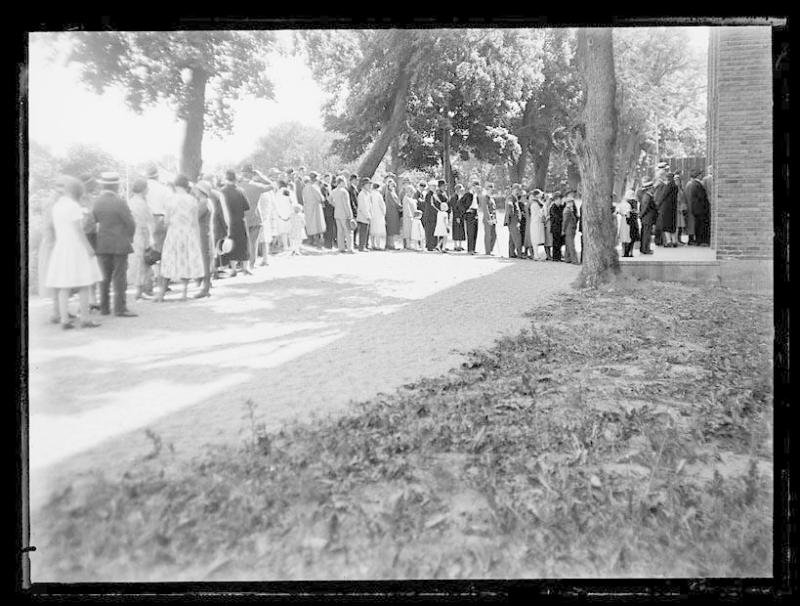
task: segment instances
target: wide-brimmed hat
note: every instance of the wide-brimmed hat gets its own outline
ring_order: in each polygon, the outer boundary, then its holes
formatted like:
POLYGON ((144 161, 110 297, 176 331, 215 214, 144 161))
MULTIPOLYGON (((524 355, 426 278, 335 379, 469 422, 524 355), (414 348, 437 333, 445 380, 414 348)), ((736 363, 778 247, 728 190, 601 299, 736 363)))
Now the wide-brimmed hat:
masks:
POLYGON ((98 184, 103 185, 118 185, 120 182, 120 175, 116 172, 111 171, 101 172, 97 182, 98 184))

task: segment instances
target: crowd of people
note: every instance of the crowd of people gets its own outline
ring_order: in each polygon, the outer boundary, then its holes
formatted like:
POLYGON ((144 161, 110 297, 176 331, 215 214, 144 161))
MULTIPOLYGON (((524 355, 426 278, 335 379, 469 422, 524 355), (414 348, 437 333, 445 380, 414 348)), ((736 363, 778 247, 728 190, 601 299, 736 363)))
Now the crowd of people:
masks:
POLYGON ((710 212, 709 191, 712 186, 711 166, 707 175, 701 179, 704 171, 697 169, 690 171, 690 179, 684 188, 680 172, 670 172, 668 164, 662 163, 658 165, 654 180, 644 182, 638 192, 629 189, 620 203, 614 205, 618 220, 618 241, 622 244, 623 257, 632 257, 634 244, 640 242, 640 253, 644 255, 654 254, 653 244, 666 248, 682 246, 710 246, 710 212), (683 241, 685 235, 688 241, 683 241))
MULTIPOLYGON (((67 308, 71 296, 78 293, 80 327, 99 327, 89 313, 130 317, 137 315, 128 309, 126 293, 129 284, 135 287, 135 298, 160 302, 180 284, 180 300, 187 300, 189 285, 198 284, 194 298, 208 297, 214 280, 252 273, 255 267, 268 265, 270 253, 302 254, 301 243, 351 254, 387 250, 404 250, 475 255, 480 222, 483 229, 484 255, 495 255, 500 202, 508 235, 508 258, 581 264, 582 259, 575 246, 578 232, 582 235, 580 204, 575 190, 565 189, 548 193, 514 184, 506 194, 495 191, 494 184, 471 180, 466 187, 459 182, 449 196, 445 180, 413 183, 389 173, 380 179, 341 174, 337 176, 299 169, 273 170, 268 176, 246 164, 239 173, 229 169, 222 179, 206 174, 193 183, 181 174, 169 183, 160 181, 158 168, 153 165, 123 194, 118 173, 62 177, 50 202, 44 207, 44 228, 39 253, 40 294, 53 297, 52 323, 74 329, 76 317, 67 308)), ((629 190, 621 201, 612 205, 623 256, 632 256, 634 242, 641 241, 640 253, 651 254, 651 231, 657 244, 667 247, 682 244, 682 234, 688 234, 689 244, 708 245, 708 197, 696 171, 685 188, 666 166, 659 166, 655 182, 644 183, 638 193, 629 190)))

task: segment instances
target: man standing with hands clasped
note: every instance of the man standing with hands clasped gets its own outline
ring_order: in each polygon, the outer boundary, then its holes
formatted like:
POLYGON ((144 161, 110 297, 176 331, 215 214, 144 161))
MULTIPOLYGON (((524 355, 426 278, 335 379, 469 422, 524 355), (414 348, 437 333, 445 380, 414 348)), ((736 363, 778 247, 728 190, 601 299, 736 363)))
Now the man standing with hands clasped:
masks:
POLYGON ((127 310, 126 300, 128 255, 133 252, 132 242, 135 231, 135 222, 127 203, 118 196, 119 176, 116 172, 102 172, 98 181, 102 191, 93 204, 93 214, 98 226, 96 255, 103 274, 101 285, 101 314, 110 315, 110 289, 113 282, 114 296, 114 315, 121 317, 133 317, 138 315, 127 310))
POLYGON ((480 183, 474 180, 471 185, 470 190, 467 195, 469 203, 464 213, 464 221, 467 243, 467 252, 470 256, 475 254, 478 226, 479 195, 480 191, 480 183))
POLYGON ((641 254, 653 254, 651 247, 651 237, 653 226, 656 220, 658 213, 656 208, 652 191, 653 189, 653 181, 648 181, 642 184, 641 209, 640 217, 642 225, 640 249, 641 254))

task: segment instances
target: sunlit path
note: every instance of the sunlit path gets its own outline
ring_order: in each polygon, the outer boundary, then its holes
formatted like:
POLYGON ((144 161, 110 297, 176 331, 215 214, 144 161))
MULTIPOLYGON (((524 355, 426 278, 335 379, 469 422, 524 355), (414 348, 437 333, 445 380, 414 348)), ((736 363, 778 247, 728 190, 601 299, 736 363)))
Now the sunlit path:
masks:
POLYGON ((62 479, 94 467, 108 469, 147 453, 151 446, 143 429, 152 429, 181 456, 189 456, 205 443, 240 439, 251 423, 245 401, 252 400, 257 420, 273 427, 290 418, 337 410, 352 400, 363 399, 421 376, 444 372, 471 348, 490 342, 505 330, 516 330, 526 322, 521 314, 539 299, 568 286, 578 269, 566 264, 397 251, 342 256, 335 253, 314 253, 299 257, 274 256, 269 267, 257 269, 253 276, 219 280, 208 299, 157 304, 148 301, 131 304, 139 318, 100 317, 101 329, 65 332, 47 323, 48 302, 32 298, 30 313, 30 432, 31 492, 35 501, 62 479))

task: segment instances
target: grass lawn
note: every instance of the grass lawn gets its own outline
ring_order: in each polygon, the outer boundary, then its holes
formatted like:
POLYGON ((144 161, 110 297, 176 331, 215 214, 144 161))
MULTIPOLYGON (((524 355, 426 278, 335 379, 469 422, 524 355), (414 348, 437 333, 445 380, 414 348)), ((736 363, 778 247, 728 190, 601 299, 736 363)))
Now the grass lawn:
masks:
POLYGON ((270 435, 254 424, 246 444, 208 450, 201 460, 178 462, 154 434, 154 455, 136 464, 121 478, 96 477, 74 484, 36 513, 33 581, 213 580, 697 576, 772 576, 772 298, 723 290, 650 282, 631 282, 594 292, 574 291, 555 304, 530 311, 531 328, 486 350, 471 352, 464 367, 354 406, 348 414, 290 426, 270 435))

